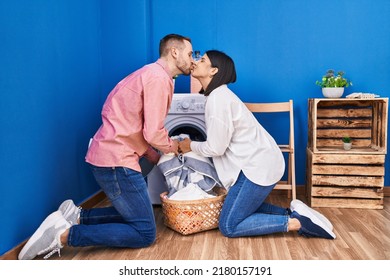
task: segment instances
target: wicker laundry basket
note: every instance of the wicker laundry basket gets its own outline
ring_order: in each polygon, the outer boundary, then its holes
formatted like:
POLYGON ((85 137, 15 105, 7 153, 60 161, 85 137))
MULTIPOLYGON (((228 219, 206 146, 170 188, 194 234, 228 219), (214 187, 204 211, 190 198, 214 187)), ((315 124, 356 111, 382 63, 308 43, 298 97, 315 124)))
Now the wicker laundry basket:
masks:
POLYGON ((159 195, 162 202, 162 208, 164 216, 164 224, 170 228, 184 235, 187 235, 212 229, 218 228, 219 216, 227 193, 225 189, 220 187, 215 187, 214 191, 217 195, 216 197, 197 200, 187 200, 183 201, 166 199, 167 191, 159 195))

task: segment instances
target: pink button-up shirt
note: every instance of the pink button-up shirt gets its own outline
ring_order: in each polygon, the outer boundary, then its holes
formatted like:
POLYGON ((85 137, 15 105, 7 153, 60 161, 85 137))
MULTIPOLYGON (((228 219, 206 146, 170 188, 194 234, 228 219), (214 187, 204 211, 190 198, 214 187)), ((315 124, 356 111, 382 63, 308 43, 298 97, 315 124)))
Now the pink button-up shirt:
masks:
POLYGON ((145 66, 131 74, 118 83, 108 96, 102 110, 102 119, 103 123, 94 136, 91 143, 86 156, 86 161, 93 165, 101 167, 110 167, 121 166, 130 168, 137 171, 141 171, 139 163, 139 158, 143 156, 156 159, 156 152, 149 146, 151 146, 165 153, 172 152, 174 148, 173 141, 169 138, 168 133, 164 126, 164 122, 169 110, 173 93, 173 83, 171 74, 164 60, 160 59, 153 63, 145 66))

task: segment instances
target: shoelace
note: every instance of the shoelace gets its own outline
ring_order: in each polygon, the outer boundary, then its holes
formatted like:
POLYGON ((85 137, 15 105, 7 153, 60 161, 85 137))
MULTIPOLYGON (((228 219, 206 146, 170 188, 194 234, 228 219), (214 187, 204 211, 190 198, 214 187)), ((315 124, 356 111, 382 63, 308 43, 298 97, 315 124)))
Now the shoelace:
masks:
MULTIPOLYGON (((60 252, 61 246, 60 248, 57 244, 48 254, 43 257, 46 260, 52 256, 53 254, 58 253, 59 257, 61 257, 60 252)), ((47 249, 50 250, 50 248, 47 249)))

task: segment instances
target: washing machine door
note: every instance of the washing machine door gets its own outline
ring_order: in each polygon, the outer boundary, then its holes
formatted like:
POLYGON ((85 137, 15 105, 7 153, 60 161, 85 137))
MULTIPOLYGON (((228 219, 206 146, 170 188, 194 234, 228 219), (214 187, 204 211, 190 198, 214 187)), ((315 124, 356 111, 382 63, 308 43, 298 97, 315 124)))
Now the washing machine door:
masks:
POLYGON ((186 134, 190 136, 191 140, 196 141, 206 141, 206 131, 204 117, 203 115, 192 115, 188 116, 184 115, 182 116, 177 116, 173 118, 169 118, 166 122, 165 126, 169 133, 169 136, 174 136, 182 134, 186 134))
MULTIPOLYGON (((167 130, 168 130, 169 136, 173 136, 183 134, 188 134, 192 140, 199 141, 206 141, 206 133, 204 117, 200 115, 183 115, 181 116, 169 116, 167 120, 165 125, 167 130)), ((147 179, 149 196, 151 200, 152 204, 157 205, 161 204, 160 195, 162 193, 168 191, 168 186, 165 180, 165 176, 161 172, 157 166, 155 166, 152 171, 148 174, 147 179)))

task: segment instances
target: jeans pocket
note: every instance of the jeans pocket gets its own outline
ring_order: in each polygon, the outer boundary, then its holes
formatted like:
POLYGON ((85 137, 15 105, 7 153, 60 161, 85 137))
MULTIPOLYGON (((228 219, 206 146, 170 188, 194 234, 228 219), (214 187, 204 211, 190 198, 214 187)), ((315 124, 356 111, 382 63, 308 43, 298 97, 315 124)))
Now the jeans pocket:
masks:
POLYGON ((103 190, 110 200, 114 200, 121 195, 121 191, 119 183, 117 177, 117 168, 103 167, 92 167, 92 171, 97 182, 102 189, 103 190))

